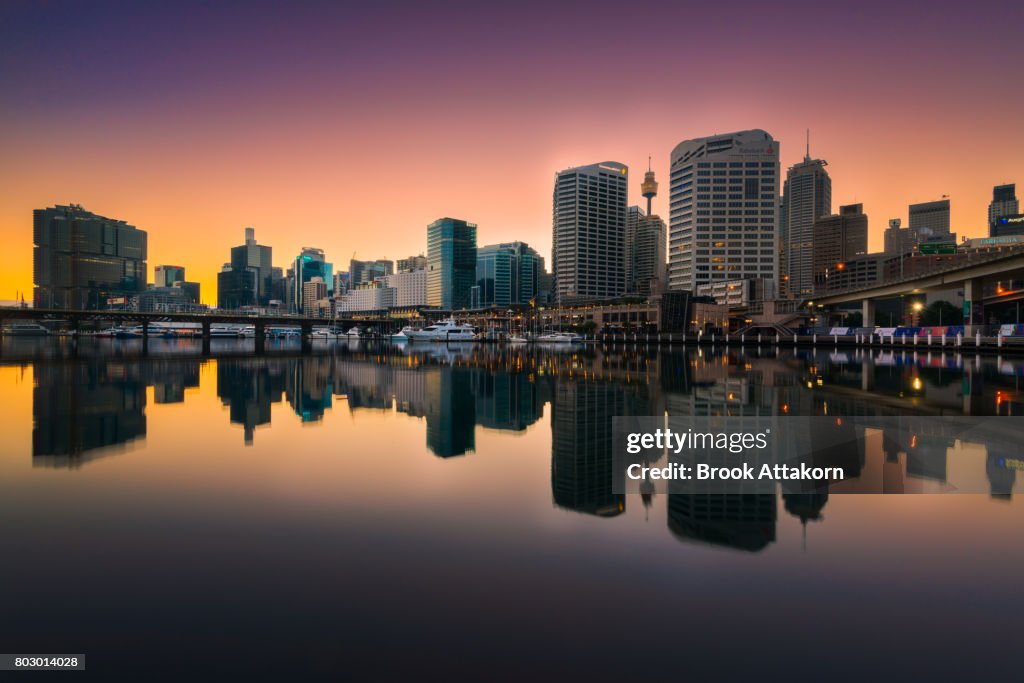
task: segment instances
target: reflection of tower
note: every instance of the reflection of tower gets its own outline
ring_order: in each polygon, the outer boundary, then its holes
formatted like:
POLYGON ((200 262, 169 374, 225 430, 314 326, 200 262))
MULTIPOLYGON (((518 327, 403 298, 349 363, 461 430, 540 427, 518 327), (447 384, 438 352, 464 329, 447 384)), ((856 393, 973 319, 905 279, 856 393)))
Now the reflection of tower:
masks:
POLYGON ((426 412, 427 430, 427 446, 432 452, 441 457, 462 455, 475 449, 475 401, 472 393, 469 370, 443 367, 428 375, 426 384, 427 406, 426 412))
POLYGON ((110 363, 82 364, 37 365, 34 370, 36 383, 33 392, 33 464, 66 467, 79 466, 101 454, 88 452, 144 437, 146 433, 146 384, 142 379, 138 364, 115 361, 110 363))
POLYGON ((287 375, 286 390, 288 400, 303 422, 319 421, 327 410, 331 408, 333 395, 333 379, 330 371, 332 359, 328 357, 307 357, 294 366, 287 375))
POLYGON ((823 517, 821 513, 828 500, 828 490, 812 493, 783 493, 785 511, 800 519, 803 530, 803 542, 806 547, 806 529, 808 521, 822 521, 823 517))
POLYGON ((988 454, 986 460, 986 474, 990 484, 990 494, 993 498, 1009 500, 1011 498, 1016 476, 1016 470, 1013 466, 1021 467, 1024 463, 1014 450, 1000 446, 990 445, 988 449, 988 454))
POLYGON ((144 366, 147 384, 154 385, 154 401, 158 404, 179 403, 184 402, 185 389, 199 387, 199 360, 151 360, 144 366))
POLYGON ((217 364, 217 393, 223 404, 229 406, 230 422, 243 425, 245 445, 252 445, 255 426, 269 424, 271 419, 271 403, 280 402, 285 389, 284 377, 287 365, 295 362, 282 359, 269 360, 259 359, 220 360, 217 364))
POLYGON ((608 382, 565 380, 555 386, 551 414, 552 436, 552 491, 554 502, 558 505, 575 511, 604 516, 614 516, 624 511, 626 496, 614 493, 614 475, 612 448, 612 417, 617 416, 650 414, 650 402, 637 394, 638 388, 608 382))
POLYGON ((652 215, 652 199, 657 195, 658 189, 658 184, 655 180, 655 175, 650 166, 650 156, 649 159, 649 169, 645 174, 643 183, 641 185, 641 195, 647 199, 647 206, 646 213, 648 216, 652 215))
POLYGON ((749 551, 761 551, 776 539, 777 497, 772 494, 730 494, 711 493, 707 494, 668 494, 668 525, 671 532, 681 540, 697 540, 716 545, 722 545, 749 551))
POLYGON ((475 401, 476 423, 486 428, 519 431, 524 430, 540 418, 541 407, 536 384, 529 381, 529 375, 524 372, 493 372, 486 368, 475 368, 470 370, 471 388, 475 401))

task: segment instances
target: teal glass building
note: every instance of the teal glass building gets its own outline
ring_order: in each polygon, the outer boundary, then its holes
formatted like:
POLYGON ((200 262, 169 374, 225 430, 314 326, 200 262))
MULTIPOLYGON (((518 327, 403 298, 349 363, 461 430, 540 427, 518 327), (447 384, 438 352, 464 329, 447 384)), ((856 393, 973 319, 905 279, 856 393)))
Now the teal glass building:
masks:
POLYGON ((476 278, 480 300, 475 304, 480 307, 505 307, 513 305, 528 305, 537 293, 540 265, 540 255, 525 243, 519 241, 482 247, 477 251, 476 278))
POLYGON ((471 291, 476 282, 477 250, 476 241, 477 225, 461 220, 445 217, 435 221, 427 227, 428 259, 427 276, 427 304, 445 310, 465 309, 471 306, 471 291))
POLYGON ((294 261, 292 268, 292 279, 290 283, 289 306, 293 312, 303 313, 303 287, 315 277, 320 277, 327 285, 329 297, 333 291, 333 264, 326 261, 323 249, 304 247, 294 261))

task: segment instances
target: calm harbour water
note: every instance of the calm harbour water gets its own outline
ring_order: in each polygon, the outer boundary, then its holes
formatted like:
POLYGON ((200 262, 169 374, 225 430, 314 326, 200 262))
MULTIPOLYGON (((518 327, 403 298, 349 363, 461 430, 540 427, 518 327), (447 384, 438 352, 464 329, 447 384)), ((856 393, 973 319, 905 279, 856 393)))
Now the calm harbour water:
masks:
MULTIPOLYGON (((553 350, 463 345, 405 347, 356 343, 316 347, 310 356, 277 342, 264 357, 251 356, 243 342, 214 341, 210 359, 194 343, 154 341, 143 358, 139 342, 83 340, 76 353, 68 340, 5 339, 0 350, 0 394, 4 439, 0 451, 0 605, 0 652, 85 652, 91 674, 336 672, 364 676, 594 679, 633 674, 688 680, 799 677, 1005 678, 1017 673, 1024 518, 1013 461, 980 453, 976 472, 991 494, 763 496, 716 518, 696 515, 686 496, 612 494, 609 439, 614 415, 1024 415, 1024 360, 903 353, 622 347, 553 350)), ((906 454, 881 447, 864 457, 864 475, 887 462, 907 489, 946 477, 945 471, 915 471, 906 454)))

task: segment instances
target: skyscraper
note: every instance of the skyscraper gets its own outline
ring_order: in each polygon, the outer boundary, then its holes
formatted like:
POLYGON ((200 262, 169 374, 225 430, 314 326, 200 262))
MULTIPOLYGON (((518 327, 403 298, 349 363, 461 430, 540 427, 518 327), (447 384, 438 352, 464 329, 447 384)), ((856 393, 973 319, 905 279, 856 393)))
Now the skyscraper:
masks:
POLYGON ((803 161, 791 167, 788 171, 785 183, 783 204, 786 215, 785 257, 786 269, 782 274, 782 285, 785 292, 798 298, 805 297, 813 293, 814 287, 813 265, 814 225, 816 219, 831 214, 831 180, 825 168, 827 161, 810 158, 809 147, 803 161))
MULTIPOLYGON (((909 227, 918 242, 937 241, 951 237, 950 230, 950 201, 947 197, 940 200, 909 205, 909 227)), ((952 236, 954 242, 956 236, 952 236)))
POLYGON ((106 308, 109 300, 116 299, 123 306, 125 299, 145 289, 147 276, 147 234, 124 221, 97 215, 83 209, 81 205, 72 204, 33 211, 34 269, 34 307, 86 310, 106 308))
POLYGON ((1015 184, 998 185, 993 188, 993 198, 989 205, 988 212, 988 220, 990 231, 990 236, 996 236, 996 228, 999 218, 1015 215, 1019 213, 1019 202, 1015 192, 1015 184))
POLYGON ((255 274, 256 289, 254 298, 259 305, 266 305, 270 297, 272 284, 272 247, 257 244, 255 237, 255 229, 248 226, 245 230, 245 244, 231 248, 231 261, 233 269, 237 270, 246 269, 252 270, 255 274))
POLYGON ((363 261, 353 259, 350 261, 349 278, 349 287, 355 288, 361 285, 373 283, 376 278, 393 274, 394 270, 394 262, 389 260, 381 259, 377 260, 363 261))
POLYGON ((486 307, 494 306, 527 305, 536 295, 539 276, 540 262, 538 253, 525 243, 519 241, 481 247, 477 251, 476 284, 479 288, 479 306, 486 307))
POLYGON ((664 283, 667 271, 666 256, 666 226, 661 218, 651 213, 652 200, 657 194, 658 184, 652 171, 648 169, 641 187, 641 195, 647 199, 647 209, 646 213, 637 206, 629 207, 627 217, 626 248, 626 262, 627 292, 648 296, 652 293, 652 281, 664 283))
POLYGON ((764 130, 751 130, 683 141, 672 150, 670 172, 669 288, 695 291, 698 285, 718 280, 763 278, 775 281, 777 277, 778 201, 779 187, 779 144, 764 130))
POLYGON ((154 267, 154 287, 172 287, 175 282, 185 282, 185 267, 169 265, 159 265, 154 267))
POLYGON ((397 273, 410 272, 418 270, 426 270, 428 266, 427 257, 422 254, 414 256, 410 256, 404 259, 399 259, 397 262, 397 273))
POLYGON ((327 288, 325 296, 329 296, 333 285, 333 265, 326 261, 323 249, 303 247, 300 254, 295 258, 291 271, 292 277, 291 284, 292 290, 289 303, 294 312, 305 313, 304 285, 309 282, 315 277, 319 277, 327 288))
POLYGON ((327 298, 328 287, 321 276, 315 276, 303 285, 303 303, 302 310, 308 315, 312 315, 317 306, 318 302, 327 298))
POLYGON ((477 253, 476 240, 477 225, 462 220, 445 217, 437 220, 427 226, 428 255, 427 290, 427 304, 446 310, 468 308, 471 304, 471 289, 475 286, 477 253))
POLYGON ((814 223, 813 234, 813 267, 815 290, 820 291, 827 289, 828 279, 846 268, 846 261, 867 253, 868 231, 868 217, 863 212, 863 204, 840 206, 839 214, 819 217, 814 223))
POLYGON ((245 227, 245 243, 231 248, 231 260, 218 275, 218 308, 235 308, 247 306, 267 305, 272 297, 273 281, 272 250, 270 246, 260 245, 256 242, 254 227, 245 227))
POLYGON ((552 257, 556 299, 561 302, 567 302, 618 297, 626 291, 626 236, 628 168, 619 162, 605 162, 556 172, 553 201, 553 230, 552 257))

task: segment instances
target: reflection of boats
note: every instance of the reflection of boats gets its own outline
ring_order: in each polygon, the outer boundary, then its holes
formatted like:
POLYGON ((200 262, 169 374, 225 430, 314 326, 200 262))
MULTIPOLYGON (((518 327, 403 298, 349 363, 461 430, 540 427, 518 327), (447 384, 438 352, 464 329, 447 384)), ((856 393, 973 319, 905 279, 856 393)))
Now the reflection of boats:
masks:
POLYGON ((470 325, 457 323, 453 318, 449 318, 433 325, 420 329, 413 328, 409 326, 403 328, 402 332, 410 341, 474 341, 477 337, 476 329, 470 325))
POLYGON ((479 347, 475 342, 451 342, 453 343, 442 345, 436 345, 421 347, 423 353, 426 357, 446 363, 450 364, 457 360, 465 360, 471 358, 473 354, 479 347))
POLYGON ((3 334, 13 336, 45 336, 49 334, 49 330, 40 324, 32 322, 16 322, 3 329, 3 334))
POLYGON ((529 339, 519 336, 512 336, 507 339, 507 343, 514 344, 519 344, 528 343, 529 339))
POLYGON ((583 343, 583 336, 574 333, 562 332, 556 332, 543 335, 537 338, 537 343, 583 343))

